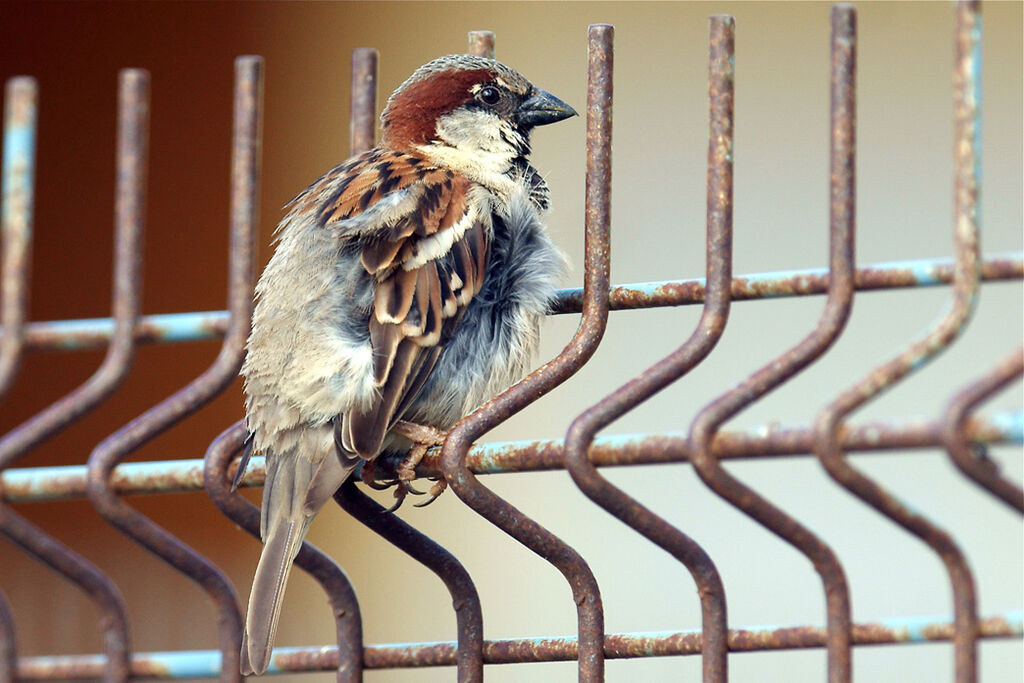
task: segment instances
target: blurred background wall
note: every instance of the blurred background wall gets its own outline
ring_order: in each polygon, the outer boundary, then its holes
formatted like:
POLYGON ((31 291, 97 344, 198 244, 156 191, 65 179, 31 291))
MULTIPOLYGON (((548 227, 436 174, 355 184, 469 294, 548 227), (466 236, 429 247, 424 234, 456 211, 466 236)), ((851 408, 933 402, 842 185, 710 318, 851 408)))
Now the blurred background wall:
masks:
MULTIPOLYGON (((583 111, 588 22, 616 25, 612 278, 617 283, 703 275, 708 14, 731 13, 736 16, 735 273, 822 266, 827 262, 829 7, 826 3, 53 3, 2 2, 0 6, 0 77, 29 73, 40 80, 32 321, 109 315, 117 69, 142 66, 152 73, 151 142, 143 311, 151 313, 224 308, 233 57, 247 53, 266 57, 260 262, 285 202, 348 153, 349 52, 363 45, 380 49, 380 103, 416 66, 440 54, 464 51, 469 29, 495 30, 498 57, 583 111)), ((859 7, 858 256, 860 263, 951 255, 952 123, 952 5, 865 3, 859 7)), ((950 590, 940 562, 926 548, 833 485, 810 458, 732 464, 729 469, 821 534, 837 552, 848 572, 855 621, 951 613, 950 590)), ((714 558, 724 578, 732 626, 823 623, 824 599, 811 564, 708 491, 687 465, 608 470, 607 477, 693 536, 714 558)), ((486 477, 485 483, 581 551, 601 583, 608 632, 699 629, 699 605, 688 571, 586 500, 564 472, 486 477)), ((468 510, 450 493, 425 511, 405 506, 400 515, 447 547, 466 565, 481 591, 488 638, 575 633, 576 615, 569 590, 558 572, 468 510)), ((1021 521, 956 474, 942 452, 856 456, 856 464, 951 531, 968 554, 978 580, 981 614, 1021 607, 1022 532, 1021 521)), ((85 502, 20 506, 21 512, 108 570, 128 599, 136 650, 216 648, 214 613, 198 589, 106 526, 85 502)), ((309 537, 345 566, 359 594, 367 643, 450 640, 456 631, 449 598, 439 580, 333 508, 316 522, 309 537)), ((859 294, 848 330, 824 359, 728 425, 807 424, 828 400, 917 335, 943 308, 948 289, 859 294)), ((1021 249, 1022 4, 992 2, 984 11, 983 247, 987 254, 1021 249)), ((685 379, 616 423, 608 432, 684 431, 701 406, 801 339, 818 318, 823 298, 736 304, 720 347, 685 379)), ((613 313, 602 348, 578 376, 488 436, 487 440, 562 438, 573 415, 683 342, 699 318, 697 308, 613 313)), ((1018 283, 985 285, 973 324, 947 354, 852 418, 935 417, 954 390, 984 373, 1022 338, 1022 295, 1018 283)), ((124 387, 96 413, 30 454, 24 465, 81 464, 102 438, 198 375, 215 358, 217 343, 143 347, 124 387)), ((0 583, 14 605, 22 654, 100 652, 95 611, 78 593, 5 543, 0 545, 0 583)), ((130 502, 225 568, 244 602, 259 546, 216 512, 203 494, 136 497, 130 502)), ((553 189, 551 233, 576 264, 565 286, 581 283, 584 120, 577 119, 537 132, 534 159, 553 189)), ((11 428, 84 380, 103 358, 98 352, 28 354, 15 387, 0 408, 0 432, 11 428)), ((854 660, 857 681, 949 681, 951 645, 856 648, 854 660)), ((135 459, 200 458, 211 439, 242 415, 238 382, 208 407, 137 453, 135 459)), ((300 571, 293 575, 278 638, 279 645, 330 644, 333 623, 319 588, 300 571)), ((823 681, 823 651, 731 655, 732 681, 823 681)), ((700 660, 695 658, 608 662, 612 681, 699 679, 700 660)), ((1018 680, 1023 666, 1020 641, 981 644, 982 681, 1018 680)), ((488 668, 488 681, 574 681, 574 663, 488 668)), ((541 357, 556 355, 577 325, 576 315, 548 321, 541 357)), ((451 681, 452 669, 367 673, 371 681, 451 681)), ((1021 481, 1020 448, 992 451, 1008 474, 1021 481)), ((1019 408, 1019 384, 988 408, 1019 408)), ((287 679, 332 681, 329 673, 287 679)))

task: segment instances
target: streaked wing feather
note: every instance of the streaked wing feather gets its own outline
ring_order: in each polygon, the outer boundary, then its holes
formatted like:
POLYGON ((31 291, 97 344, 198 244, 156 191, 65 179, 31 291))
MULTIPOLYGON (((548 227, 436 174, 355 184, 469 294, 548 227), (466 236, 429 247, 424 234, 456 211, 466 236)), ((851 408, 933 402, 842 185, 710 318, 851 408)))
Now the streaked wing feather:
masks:
POLYGON ((399 344, 393 364, 384 384, 374 401, 366 408, 354 408, 348 411, 343 418, 348 426, 353 451, 364 458, 371 458, 379 454, 385 434, 391 425, 391 419, 404 394, 411 369, 421 350, 410 339, 404 339, 399 344))
MULTIPOLYGON (((370 210, 384 198, 403 190, 410 207, 384 211, 389 216, 374 228, 365 224, 347 235, 359 243, 361 265, 377 282, 369 324, 376 395, 369 404, 356 406, 339 416, 341 441, 346 450, 366 459, 377 456, 387 432, 406 411, 424 385, 438 359, 443 343, 450 338, 466 306, 482 285, 490 239, 483 218, 471 214, 470 183, 465 177, 436 167, 414 155, 374 150, 328 174, 306 192, 329 198, 315 209, 326 229, 350 230, 344 221, 370 210)), ((295 202, 301 208, 308 198, 301 195, 295 202)))

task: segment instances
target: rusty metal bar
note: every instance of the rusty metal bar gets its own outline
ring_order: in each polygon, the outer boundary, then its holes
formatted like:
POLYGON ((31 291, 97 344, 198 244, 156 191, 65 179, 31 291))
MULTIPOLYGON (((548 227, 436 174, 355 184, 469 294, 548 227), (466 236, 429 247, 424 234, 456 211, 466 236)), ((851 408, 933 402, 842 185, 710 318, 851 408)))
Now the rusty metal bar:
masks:
MULTIPOLYGON (((852 643, 858 646, 902 644, 921 644, 949 641, 954 629, 948 620, 931 617, 901 617, 864 624, 853 624, 852 643)), ((611 659, 698 655, 701 651, 701 631, 607 634, 603 644, 605 655, 611 659)), ((132 676, 148 679, 202 678, 216 676, 220 667, 218 651, 196 651, 139 653, 133 657, 132 676)), ((544 638, 489 640, 484 642, 483 655, 487 664, 569 661, 576 660, 577 644, 574 636, 554 636, 544 638)), ((731 630, 728 639, 729 650, 736 653, 792 650, 823 647, 827 636, 824 627, 799 626, 790 628, 768 629, 756 627, 731 630)), ((457 644, 449 641, 388 645, 368 645, 364 654, 368 669, 435 667, 455 665, 457 644)), ((61 680, 95 678, 102 669, 102 656, 92 655, 24 657, 18 663, 18 680, 61 680)), ((338 653, 331 647, 281 647, 267 674, 334 670, 338 653)), ((1024 632, 1024 616, 1018 611, 989 617, 979 621, 979 637, 987 639, 1019 638, 1024 632)))
MULTIPOLYGON (((714 458, 734 460, 783 457, 813 456, 814 429, 802 427, 783 427, 773 424, 743 430, 717 433, 712 443, 714 458)), ((658 434, 623 434, 596 438, 589 452, 591 462, 599 467, 684 463, 690 460, 688 436, 684 434, 662 433, 658 434)), ((943 420, 889 420, 842 428, 840 432, 842 447, 846 452, 877 453, 889 450, 918 450, 943 448, 943 420)), ((0 499, 9 503, 46 502, 86 497, 87 466, 60 466, 36 468, 13 468, 0 474, 0 499)), ((204 488, 203 462, 199 459, 118 464, 111 474, 110 486, 119 495, 131 495, 198 491, 204 488)), ((564 469, 563 441, 557 440, 484 443, 473 447, 466 458, 466 465, 473 474, 493 474, 564 469)), ((1024 415, 1018 410, 982 418, 967 418, 965 435, 972 445, 1024 444, 1024 415)), ((262 486, 265 473, 262 456, 253 456, 241 483, 243 487, 262 486)), ((442 474, 439 449, 432 449, 416 469, 417 477, 436 477, 442 474)), ((377 474, 382 480, 394 477, 393 461, 387 460, 380 463, 377 474)), ((232 478, 236 466, 229 468, 232 478)))
MULTIPOLYGON (((308 542, 304 542, 295 560, 296 565, 311 575, 324 589, 328 596, 336 624, 338 654, 336 671, 338 683, 355 683, 362 680, 362 625, 361 614, 356 594, 343 570, 324 553, 308 542)), ((203 479, 206 491, 219 510, 257 540, 261 539, 259 509, 231 490, 232 477, 227 474, 233 457, 241 450, 245 436, 245 422, 241 419, 222 433, 212 442, 204 458, 203 479)))
POLYGON ((8 683, 14 681, 18 663, 16 648, 16 633, 11 608, 6 596, 0 590, 0 683, 8 683))
MULTIPOLYGON (((341 568, 326 555, 305 541, 294 563, 313 577, 328 594, 334 613, 338 646, 344 656, 340 657, 336 673, 339 681, 362 681, 362 629, 361 614, 355 592, 341 568)), ((233 496, 224 475, 230 463, 232 455, 240 449, 245 435, 244 420, 235 424, 214 441, 208 452, 204 474, 205 487, 219 509, 261 541, 258 510, 240 497, 233 496)), ((372 147, 374 139, 374 120, 376 104, 378 52, 371 48, 358 48, 353 51, 351 60, 350 153, 354 156, 372 147)))
MULTIPOLYGON (((227 310, 146 315, 140 318, 134 330, 135 344, 166 343, 215 340, 223 337, 227 328, 229 316, 227 310)), ((87 319, 30 322, 26 327, 26 345, 29 349, 43 351, 77 351, 101 348, 110 342, 116 325, 111 318, 93 318, 87 319)))
POLYGON ((476 56, 491 58, 495 58, 495 34, 487 30, 477 30, 468 32, 468 46, 469 54, 476 56))
MULTIPOLYGON (((127 375, 134 354, 133 329, 139 314, 141 291, 140 266, 145 208, 145 183, 148 154, 149 76, 144 70, 126 69, 120 73, 116 188, 115 265, 112 307, 116 330, 102 365, 84 384, 0 438, 0 470, 10 466, 26 453, 92 410, 113 393, 127 375)), ((125 680, 130 669, 128 618, 123 598, 113 581, 96 566, 13 511, 0 505, 0 532, 85 592, 100 612, 107 657, 106 680, 125 680)))
POLYGON ((461 563, 446 549, 393 514, 388 514, 384 508, 356 488, 355 481, 350 478, 335 495, 335 501, 356 519, 436 574, 444 584, 451 595, 457 623, 458 643, 455 662, 460 683, 483 680, 482 669, 483 626, 482 609, 478 593, 470 575, 461 563))
POLYGON ((827 303, 815 330, 793 348, 771 361, 700 411, 691 425, 691 456, 698 475, 717 494, 804 554, 812 562, 824 585, 827 609, 828 680, 832 683, 844 683, 851 679, 850 635, 851 615, 849 591, 842 566, 832 549, 800 523, 726 471, 710 449, 711 441, 721 425, 807 367, 824 354, 840 335, 848 319, 853 299, 854 245, 855 226, 856 14, 851 5, 832 6, 831 68, 830 281, 827 303))
POLYGON ((960 391, 950 400, 939 423, 943 426, 943 441, 954 464, 969 478, 1018 511, 1024 513, 1024 491, 1014 483, 1001 476, 995 463, 977 455, 970 447, 970 439, 967 434, 969 413, 978 405, 1004 389, 1012 382, 1019 381, 1024 371, 1024 346, 1017 348, 997 365, 989 374, 960 391))
POLYGON ((378 51, 373 48, 357 48, 352 51, 351 68, 350 138, 350 155, 354 156, 374 146, 374 130, 376 107, 378 51))
MULTIPOLYGON (((953 259, 923 259, 880 263, 859 267, 855 274, 856 291, 876 291, 892 289, 944 286, 952 283, 953 259)), ((824 268, 742 274, 731 281, 732 302, 819 295, 827 293, 828 270, 824 268)), ((135 330, 136 344, 213 340, 224 335, 229 317, 225 310, 142 316, 135 330)), ((110 318, 31 322, 26 325, 25 346, 34 350, 83 350, 103 347, 110 340, 114 325, 110 318)), ((610 311, 703 304, 705 296, 705 281, 702 277, 658 282, 634 283, 611 286, 609 293, 610 311)), ((981 279, 985 282, 1002 282, 1024 279, 1024 253, 1012 252, 987 256, 982 263, 981 279)), ((582 311, 583 291, 581 287, 558 290, 552 305, 551 315, 576 314, 582 311)))
MULTIPOLYGON (((608 287, 607 254, 609 147, 591 154, 591 141, 610 138, 611 27, 591 27, 591 76, 597 40, 607 52, 605 132, 594 136, 588 115, 587 258, 584 290, 561 290, 554 313, 585 312, 579 331, 560 356, 459 424, 441 453, 435 448, 416 469, 419 476, 445 475, 465 503, 560 568, 578 600, 579 636, 483 642, 479 601, 469 575, 446 551, 393 516, 383 515, 350 482, 338 497, 381 534, 435 571, 452 591, 459 623, 459 642, 362 646, 358 603, 340 568, 309 545, 298 557, 308 557, 336 612, 340 648, 278 648, 271 672, 337 669, 339 680, 358 680, 362 668, 459 665, 459 680, 479 680, 484 663, 579 660, 580 680, 603 680, 603 658, 720 653, 731 651, 829 646, 831 680, 844 680, 834 652, 844 650, 849 678, 849 645, 937 639, 955 641, 957 681, 975 681, 977 638, 1020 636, 1024 630, 1019 612, 979 621, 974 603, 973 580, 953 540, 851 468, 842 456, 848 451, 943 447, 966 474, 1020 510, 1024 496, 1017 484, 1001 479, 989 459, 971 450, 974 444, 1024 441, 1024 417, 1018 412, 987 420, 970 417, 976 406, 1024 372, 1024 349, 1019 349, 989 374, 954 395, 939 421, 885 422, 849 428, 843 423, 850 412, 917 368, 953 340, 967 320, 982 280, 1024 278, 1024 253, 980 259, 975 222, 980 40, 976 3, 960 3, 957 12, 957 258, 883 264, 837 272, 834 241, 831 268, 729 277, 712 273, 711 221, 709 227, 708 285, 698 279, 608 287), (483 487, 473 474, 568 467, 582 490, 613 513, 624 504, 636 507, 619 516, 637 529, 660 520, 598 476, 597 466, 692 461, 704 480, 727 499, 806 551, 815 563, 843 571, 823 543, 726 473, 717 460, 804 454, 817 454, 835 479, 930 544, 947 564, 954 590, 954 621, 890 620, 882 624, 851 625, 846 602, 845 644, 838 638, 829 589, 829 626, 726 631, 723 591, 718 646, 706 631, 604 635, 599 589, 584 560, 545 529, 483 487), (933 333, 837 399, 812 428, 777 428, 717 433, 719 425, 821 355, 843 327, 852 291, 941 284, 953 282, 953 305, 933 333), (735 301, 826 293, 829 299, 817 332, 780 359, 780 367, 762 370, 697 416, 692 435, 623 435, 594 439, 598 430, 681 375, 710 351, 725 325, 706 324, 708 311, 735 301), (650 386, 629 383, 573 422, 565 442, 543 441, 470 446, 482 434, 573 374, 592 355, 606 324, 608 311, 705 302, 707 350, 671 379, 667 365, 686 345, 640 378, 650 386), (836 304, 837 279, 845 285, 846 301, 836 304), (340 639, 344 620, 348 639, 340 639)), ((129 453, 210 399, 187 393, 217 371, 237 341, 238 319, 233 274, 230 310, 137 318, 128 328, 109 319, 26 324, 24 310, 15 325, 0 326, 0 392, 2 396, 7 337, 19 338, 10 377, 24 348, 79 349, 109 345, 108 358, 131 342, 226 338, 216 362, 200 379, 105 440, 85 467, 23 469, 0 472, 0 530, 10 525, 12 538, 56 558, 78 558, 64 546, 42 549, 51 539, 10 513, 1 503, 91 497, 120 505, 109 516, 119 528, 194 578, 213 566, 195 562, 188 548, 116 498, 116 494, 194 490, 205 482, 219 508, 251 531, 256 509, 227 491, 227 475, 245 432, 238 422, 210 445, 205 464, 189 461, 116 465, 129 453), (157 412, 181 413, 164 423, 157 412)), ((224 649, 232 627, 221 614, 221 650, 130 655, 126 623, 123 653, 116 678, 208 676, 237 680, 237 655, 224 649)), ((26 657, 17 662, 18 679, 99 677, 110 664, 110 656, 26 657)), ((375 75, 376 51, 361 65, 353 54, 352 150, 373 144, 373 98, 356 101, 375 75)), ((0 683, 15 676, 13 624, 0 594, 0 683)), ((232 620, 239 619, 233 591, 221 575, 197 577, 232 620)), ((470 52, 493 56, 493 33, 470 32, 470 52)), ((259 485, 264 475, 261 458, 254 458, 244 484, 259 485)), ((386 461, 376 474, 386 478, 395 463, 386 461)), ((5 323, 7 281, 0 282, 5 323)), ((0 470, 3 464, 7 436, 0 440, 0 470)), ((852 259, 852 192, 848 202, 852 259)), ((10 462, 38 441, 11 452, 10 462)))
POLYGON ((594 681, 603 679, 603 612, 597 582, 583 558, 539 524, 480 484, 465 464, 470 445, 483 435, 572 376, 592 356, 600 341, 607 323, 608 309, 611 155, 611 119, 614 28, 608 25, 590 25, 588 32, 588 60, 587 150, 585 241, 585 290, 582 321, 571 341, 558 356, 460 421, 450 433, 443 446, 441 462, 445 479, 459 498, 478 513, 557 567, 570 584, 577 609, 580 642, 579 677, 581 681, 594 681))
POLYGON ((708 155, 706 267, 707 294, 701 318, 694 332, 680 348, 582 413, 570 426, 565 439, 565 464, 578 487, 592 500, 678 559, 687 567, 696 582, 702 610, 703 675, 704 681, 725 681, 727 668, 727 625, 725 593, 721 578, 712 560, 696 542, 600 475, 588 454, 598 431, 684 375, 708 355, 720 339, 728 318, 732 259, 732 189, 734 66, 734 19, 725 15, 716 15, 710 21, 709 89, 710 121, 708 155))
POLYGON ((100 617, 105 653, 102 677, 105 681, 127 681, 131 667, 130 630, 124 598, 114 582, 93 563, 6 506, 0 506, 0 523, 3 527, 4 536, 77 586, 96 607, 100 617))
POLYGON ((939 555, 947 570, 952 585, 955 620, 954 646, 956 679, 959 683, 974 683, 977 679, 977 619, 974 580, 965 557, 953 538, 922 515, 911 510, 888 491, 852 467, 844 457, 837 436, 838 429, 849 414, 926 363, 952 343, 964 327, 974 306, 979 287, 980 255, 977 218, 978 172, 980 165, 980 88, 980 22, 978 2, 959 2, 956 9, 954 89, 955 119, 955 197, 954 238, 956 250, 952 301, 947 311, 923 338, 911 344, 895 358, 875 369, 832 401, 818 416, 815 451, 831 477, 852 493, 920 539, 939 555))
MULTIPOLYGON (((32 230, 38 87, 34 77, 20 76, 8 80, 5 86, 3 155, 0 176, 2 183, 2 203, 0 213, 0 309, 0 400, 9 389, 18 370, 25 343, 25 321, 27 316, 32 230)), ((16 656, 16 639, 14 621, 7 599, 0 590, 0 683, 13 680, 16 656)))
POLYGON ((235 64, 235 102, 231 194, 231 228, 228 300, 231 317, 223 345, 213 365, 197 379, 141 416, 130 422, 99 444, 89 458, 87 494, 99 513, 121 531, 200 585, 217 607, 223 662, 221 681, 240 681, 239 658, 242 626, 235 591, 220 569, 158 525, 119 499, 108 484, 113 467, 140 447, 199 409, 226 387, 236 376, 241 363, 252 311, 252 295, 255 276, 255 238, 257 231, 258 188, 262 99, 262 59, 258 57, 239 57, 235 64))
MULTIPOLYGON (((483 639, 482 610, 476 589, 466 570, 452 554, 428 537, 393 515, 384 515, 382 509, 350 484, 337 491, 335 501, 358 521, 437 575, 449 590, 455 610, 459 647, 458 676, 460 681, 480 681, 483 676, 480 652, 483 639)), ((373 62, 363 66, 357 79, 355 67, 352 84, 353 118, 353 141, 358 140, 362 146, 353 145, 352 154, 364 152, 373 144, 373 124, 376 108, 377 63, 374 55, 373 62)))
POLYGON ((141 260, 145 214, 145 192, 148 158, 149 77, 145 70, 127 69, 120 73, 117 164, 115 205, 114 276, 112 302, 113 332, 107 354, 98 370, 83 384, 0 438, 0 470, 10 466, 24 454, 89 412, 111 395, 126 377, 134 355, 133 331, 138 321, 141 297, 141 260))
POLYGON ((5 87, 4 136, 2 167, 2 209, 0 213, 0 233, 2 237, 2 253, 0 257, 0 323, 4 327, 0 338, 0 398, 7 392, 18 370, 24 345, 29 291, 32 234, 38 88, 34 77, 20 76, 8 80, 5 87))
MULTIPOLYGON (((856 291, 874 291, 901 288, 941 286, 952 283, 954 266, 951 258, 885 262, 857 268, 854 277, 856 291)), ((747 274, 734 277, 731 286, 731 300, 735 302, 827 294, 829 275, 827 267, 797 270, 747 274)), ((609 294, 610 307, 613 311, 702 304, 705 296, 705 280, 694 278, 681 280, 627 284, 613 287, 609 294)), ((982 265, 982 280, 989 282, 1024 279, 1024 253, 1014 252, 987 257, 982 265)), ((578 313, 582 310, 583 289, 564 289, 559 292, 551 314, 578 313)))

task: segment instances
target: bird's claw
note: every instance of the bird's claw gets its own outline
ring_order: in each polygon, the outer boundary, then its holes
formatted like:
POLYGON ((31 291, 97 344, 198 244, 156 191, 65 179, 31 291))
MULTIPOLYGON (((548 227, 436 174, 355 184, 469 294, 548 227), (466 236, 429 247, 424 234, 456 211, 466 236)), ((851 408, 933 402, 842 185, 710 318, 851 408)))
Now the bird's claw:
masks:
POLYGON ((382 484, 375 481, 371 470, 369 482, 366 478, 366 469, 364 465, 364 482, 376 489, 395 487, 394 495, 397 501, 385 512, 394 512, 401 506, 407 495, 429 495, 426 500, 414 506, 424 507, 434 501, 447 487, 447 482, 442 478, 430 480, 436 482, 426 494, 413 487, 412 483, 416 477, 415 468, 421 461, 430 447, 442 445, 448 434, 432 427, 401 421, 395 427, 394 431, 414 442, 408 454, 397 467, 397 476, 395 480, 382 484))
POLYGON ((414 507, 421 508, 428 506, 436 500, 447 488, 447 481, 443 478, 431 478, 430 480, 434 482, 434 484, 428 492, 428 498, 422 502, 414 504, 414 507))
POLYGON ((396 512, 401 506, 404 501, 404 496, 400 497, 396 496, 396 500, 394 504, 388 508, 382 511, 381 514, 388 514, 396 512))
MULTIPOLYGON (((397 511, 403 503, 408 494, 419 496, 425 495, 424 492, 418 490, 412 487, 407 481, 401 480, 394 481, 395 489, 394 494, 395 503, 384 512, 389 513, 397 511)), ((422 507, 418 503, 416 507, 422 507)))

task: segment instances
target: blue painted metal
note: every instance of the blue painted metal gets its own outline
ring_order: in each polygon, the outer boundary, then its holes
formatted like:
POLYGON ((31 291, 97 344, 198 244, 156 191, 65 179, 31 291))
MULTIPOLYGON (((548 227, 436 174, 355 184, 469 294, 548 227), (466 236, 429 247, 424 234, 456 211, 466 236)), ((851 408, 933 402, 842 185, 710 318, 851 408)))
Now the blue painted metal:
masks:
MULTIPOLYGON (((149 315, 141 319, 137 335, 140 342, 169 343, 210 340, 222 337, 228 320, 226 310, 149 315)), ((101 347, 107 343, 113 331, 113 321, 109 317, 28 323, 26 333, 28 347, 67 350, 81 350, 101 347)), ((911 274, 908 284, 899 286, 928 287, 949 284, 938 273, 953 266, 952 258, 884 262, 864 268, 879 274, 905 272, 911 274)), ((801 292, 785 291, 772 291, 772 287, 803 280, 826 278, 828 274, 826 267, 799 270, 777 271, 742 275, 735 278, 764 291, 758 298, 781 298, 807 295, 801 292)), ((704 278, 686 279, 618 285, 613 288, 628 296, 652 298, 669 288, 704 287, 704 278)), ((582 299, 582 288, 566 288, 556 292, 555 309, 562 302, 582 299)), ((1010 252, 993 255, 990 259, 1013 262, 1019 271, 1024 269, 1024 252, 1010 252)), ((679 305, 700 303, 699 298, 683 301, 679 305)))
MULTIPOLYGON (((87 465, 26 468, 10 468, 0 473, 0 489, 4 490, 2 500, 10 503, 41 502, 82 498, 86 495, 87 465)), ((174 460, 126 463, 117 467, 113 474, 114 489, 121 493, 147 493, 196 491, 203 489, 203 461, 199 459, 174 460)), ((263 470, 263 457, 254 457, 250 463, 250 470, 263 470)))
MULTIPOLYGON (((133 669, 148 679, 216 678, 220 672, 220 652, 212 650, 137 653, 133 655, 133 669)), ((937 629, 950 626, 951 617, 894 617, 863 625, 872 631, 871 643, 927 643, 949 639, 936 636, 937 629)), ((21 658, 18 671, 28 674, 23 680, 40 680, 33 672, 49 672, 48 678, 67 679, 74 672, 81 672, 91 668, 101 670, 105 657, 98 655, 65 655, 21 658)), ((310 659, 321 662, 324 654, 333 654, 336 645, 305 647, 277 647, 267 674, 292 673, 300 669, 282 667, 278 661, 310 659)), ((377 658, 390 659, 420 650, 441 647, 455 649, 455 641, 438 641, 369 645, 365 648, 377 658)), ((517 650, 549 647, 553 644, 565 644, 564 652, 571 652, 576 639, 575 635, 495 641, 488 641, 496 646, 513 645, 517 650)), ((1004 624, 996 634, 988 634, 981 637, 1011 638, 1024 636, 1024 612, 1013 610, 988 618, 1004 624)), ((700 636, 700 630, 681 630, 616 634, 609 634, 609 638, 643 641, 665 641, 700 636)), ((735 630, 754 642, 771 642, 774 634, 794 630, 790 627, 755 626, 735 630)), ((644 656, 659 656, 655 648, 642 648, 639 652, 644 656)), ((793 646, 776 645, 765 649, 786 649, 793 646)), ((823 627, 816 627, 823 633, 823 627)))
MULTIPOLYGON (((5 197, 18 196, 32 198, 35 160, 35 119, 26 122, 9 125, 4 131, 2 167, 3 184, 5 197)), ((3 201, 2 218, 5 222, 12 218, 11 213, 15 208, 12 201, 3 201)), ((32 203, 30 199, 27 206, 31 211, 32 203)), ((29 214, 27 223, 31 226, 31 218, 29 214)))
MULTIPOLYGON (((152 315, 141 317, 136 332, 137 342, 174 343, 178 342, 214 340, 223 337, 228 318, 227 310, 178 313, 152 315)), ((26 335, 29 347, 69 351, 91 349, 105 346, 113 334, 114 324, 112 318, 91 318, 30 323, 27 327, 26 335)))
MULTIPOLYGON (((85 497, 87 466, 59 466, 55 467, 11 468, 0 472, 0 500, 10 503, 42 502, 85 497)), ((199 459, 123 463, 113 470, 113 488, 121 494, 186 492, 203 490, 203 461, 199 459)), ((539 440, 486 443, 475 446, 471 451, 473 471, 482 474, 496 474, 514 471, 507 463, 507 457, 519 450, 537 452, 562 445, 562 440, 539 440)), ((1024 413, 1020 410, 997 413, 982 419, 982 427, 1002 444, 1024 445, 1024 413)), ((668 432, 655 434, 614 434, 597 438, 594 443, 595 449, 639 449, 648 438, 662 440, 676 438, 685 443, 686 434, 668 432)), ((261 456, 252 456, 242 486, 262 485, 264 461, 261 456)), ((754 437, 768 433, 778 433, 790 428, 775 426, 764 426, 728 433, 733 436, 754 437)), ((893 430, 923 424, 909 421, 873 424, 893 430)))
POLYGON ((1024 411, 1009 411, 993 414, 991 419, 996 429, 1005 434, 1011 443, 1016 444, 1024 444, 1024 411))

